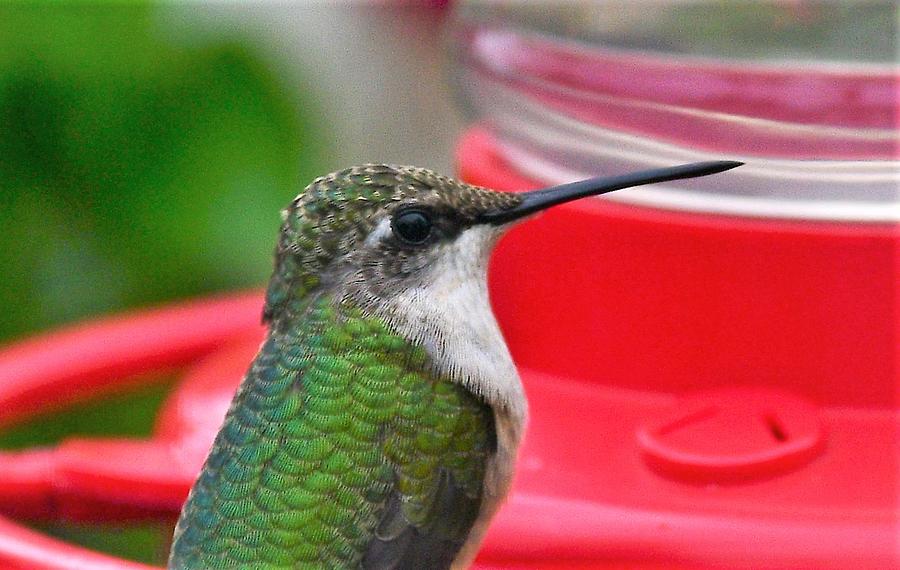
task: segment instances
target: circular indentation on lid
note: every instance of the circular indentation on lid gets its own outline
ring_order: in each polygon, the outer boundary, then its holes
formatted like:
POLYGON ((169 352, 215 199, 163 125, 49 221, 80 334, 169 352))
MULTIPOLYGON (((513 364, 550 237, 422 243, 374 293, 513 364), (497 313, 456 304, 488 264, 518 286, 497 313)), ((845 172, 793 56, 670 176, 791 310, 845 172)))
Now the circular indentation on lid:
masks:
POLYGON ((637 431, 637 441, 647 464, 656 471, 667 476, 698 483, 762 478, 781 474, 800 467, 817 455, 823 448, 824 434, 816 407, 803 399, 785 392, 761 388, 731 388, 692 395, 679 400, 671 412, 644 423, 637 431))

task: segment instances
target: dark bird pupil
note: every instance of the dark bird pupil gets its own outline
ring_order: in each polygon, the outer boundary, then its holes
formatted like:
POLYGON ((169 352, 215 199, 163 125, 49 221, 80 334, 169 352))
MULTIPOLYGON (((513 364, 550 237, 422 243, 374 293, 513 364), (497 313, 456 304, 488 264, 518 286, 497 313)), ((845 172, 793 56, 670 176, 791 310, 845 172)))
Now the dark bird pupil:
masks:
POLYGON ((416 210, 410 211, 402 212, 394 218, 392 226, 394 233, 402 240, 414 244, 420 244, 426 241, 430 235, 432 226, 431 220, 426 213, 416 210))

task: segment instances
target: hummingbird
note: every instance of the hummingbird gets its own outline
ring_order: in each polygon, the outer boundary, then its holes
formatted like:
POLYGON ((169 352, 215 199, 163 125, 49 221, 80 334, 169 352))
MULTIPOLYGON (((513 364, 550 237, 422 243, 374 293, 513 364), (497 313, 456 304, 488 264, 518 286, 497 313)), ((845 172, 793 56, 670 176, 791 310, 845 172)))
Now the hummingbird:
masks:
POLYGON ((430 569, 465 568, 473 561, 490 521, 510 489, 516 457, 526 423, 527 403, 518 373, 490 307, 486 275, 489 256, 499 237, 514 224, 554 205, 633 186, 712 174, 740 166, 739 162, 717 160, 572 183, 524 193, 501 192, 463 183, 422 168, 376 164, 357 166, 317 178, 283 210, 273 272, 266 293, 263 317, 268 333, 240 385, 175 527, 169 569, 296 568, 430 569))

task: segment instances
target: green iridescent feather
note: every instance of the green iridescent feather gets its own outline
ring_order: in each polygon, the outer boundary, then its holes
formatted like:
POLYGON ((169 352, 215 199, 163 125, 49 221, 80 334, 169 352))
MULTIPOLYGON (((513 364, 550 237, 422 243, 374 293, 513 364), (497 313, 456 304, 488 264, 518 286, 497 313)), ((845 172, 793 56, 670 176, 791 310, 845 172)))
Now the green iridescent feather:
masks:
POLYGON ((264 313, 270 332, 241 386, 179 520, 170 557, 170 568, 447 568, 466 539, 480 509, 486 463, 497 447, 492 409, 461 385, 437 373, 425 350, 388 328, 369 305, 363 313, 360 302, 391 296, 400 285, 415 287, 416 274, 432 261, 433 250, 387 240, 368 248, 363 244, 391 207, 414 200, 442 216, 441 238, 445 244, 483 212, 513 207, 521 198, 459 183, 421 168, 365 164, 315 179, 284 211, 264 313))
POLYGON ((170 561, 173 568, 308 568, 409 567, 410 553, 439 567, 447 565, 464 540, 479 511, 486 460, 495 445, 491 410, 462 387, 432 374, 425 351, 390 331, 382 322, 324 297, 309 303, 298 318, 273 328, 241 386, 200 477, 182 513, 170 561))

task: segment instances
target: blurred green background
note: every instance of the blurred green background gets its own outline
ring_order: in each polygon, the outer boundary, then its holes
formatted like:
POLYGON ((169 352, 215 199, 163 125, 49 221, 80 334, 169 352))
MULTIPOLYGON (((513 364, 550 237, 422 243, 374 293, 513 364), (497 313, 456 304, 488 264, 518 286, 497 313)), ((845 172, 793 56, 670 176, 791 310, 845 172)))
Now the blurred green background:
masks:
MULTIPOLYGON (((452 148, 461 126, 447 90, 440 30, 445 14, 441 7, 355 5, 323 6, 249 4, 155 5, 4 3, 0 10, 0 342, 101 315, 217 292, 262 286, 268 277, 281 209, 315 176, 356 163, 379 161, 422 165, 450 173, 452 148)), ((108 398, 0 432, 0 448, 12 449, 51 443, 76 434, 146 435, 173 378, 138 393, 108 398)), ((70 524, 41 525, 43 531, 104 551, 148 562, 163 561, 171 528, 167 522, 118 526, 114 529, 86 529, 70 524)))
POLYGON ((422 162, 446 171, 455 131, 452 107, 443 87, 439 40, 424 35, 440 26, 441 11, 410 8, 250 6, 117 6, 100 4, 6 4, 0 8, 0 208, 1 340, 93 315, 221 290, 261 285, 268 276, 279 211, 310 179, 327 171, 364 161, 422 162), (403 100, 402 83, 412 95, 403 100))
POLYGON ((0 186, 4 190, 0 207, 0 270, 6 278, 0 296, 6 317, 0 323, 3 338, 97 313, 223 289, 256 285, 265 277, 278 211, 301 181, 321 171, 330 140, 317 140, 314 105, 305 92, 288 93, 276 72, 247 44, 231 38, 191 46, 166 40, 150 7, 111 8, 96 6, 6 8, 0 22, 0 122, 0 186))

